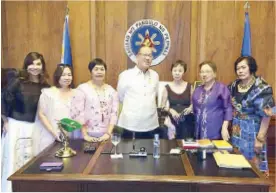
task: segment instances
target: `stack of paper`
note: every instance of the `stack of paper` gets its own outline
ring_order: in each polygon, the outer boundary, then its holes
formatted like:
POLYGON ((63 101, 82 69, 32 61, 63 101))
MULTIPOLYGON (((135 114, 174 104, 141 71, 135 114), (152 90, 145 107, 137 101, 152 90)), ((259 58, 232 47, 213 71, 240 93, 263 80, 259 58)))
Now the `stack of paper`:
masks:
POLYGON ((233 148, 231 144, 224 140, 212 140, 212 142, 215 146, 217 149, 221 149, 232 150, 233 148))
POLYGON ((209 147, 213 147, 214 146, 212 142, 208 139, 201 139, 196 141, 198 142, 198 143, 200 147, 205 148, 209 147))
POLYGON ((197 141, 193 140, 194 141, 188 140, 184 141, 186 140, 182 140, 183 148, 186 149, 195 149, 199 147, 199 145, 197 141))
POLYGON ((251 166, 244 156, 239 154, 224 154, 220 152, 216 152, 214 153, 213 154, 214 158, 216 162, 219 167, 230 168, 234 168, 238 169, 245 168, 251 168, 251 166))

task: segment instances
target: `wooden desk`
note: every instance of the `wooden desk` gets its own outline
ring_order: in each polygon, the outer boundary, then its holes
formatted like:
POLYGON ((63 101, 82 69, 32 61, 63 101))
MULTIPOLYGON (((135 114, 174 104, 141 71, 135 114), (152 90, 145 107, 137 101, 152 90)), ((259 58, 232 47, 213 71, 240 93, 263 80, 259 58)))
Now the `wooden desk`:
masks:
POLYGON ((118 152, 123 153, 124 159, 111 159, 109 153, 113 151, 111 142, 100 144, 95 154, 87 154, 83 153, 83 141, 72 141, 71 146, 79 153, 75 157, 63 159, 64 165, 64 169, 60 172, 44 172, 39 170, 39 166, 42 162, 49 161, 56 161, 61 159, 54 157, 54 152, 62 146, 56 142, 24 166, 9 178, 12 182, 13 187, 13 191, 61 191, 65 192, 70 191, 145 191, 268 191, 271 183, 263 177, 253 165, 253 169, 249 169, 239 170, 218 168, 212 155, 208 155, 205 161, 197 159, 197 154, 185 153, 181 155, 169 155, 170 149, 179 145, 176 141, 171 141, 161 140, 161 155, 160 159, 152 159, 152 140, 136 140, 136 148, 145 147, 149 154, 147 158, 131 158, 127 155, 132 149, 132 142, 129 140, 122 140, 118 146, 118 152))

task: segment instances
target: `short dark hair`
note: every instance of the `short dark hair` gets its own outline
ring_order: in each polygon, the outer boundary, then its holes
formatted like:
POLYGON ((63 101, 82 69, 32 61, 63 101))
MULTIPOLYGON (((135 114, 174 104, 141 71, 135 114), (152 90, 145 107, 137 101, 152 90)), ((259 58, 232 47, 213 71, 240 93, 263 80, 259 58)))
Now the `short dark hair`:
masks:
POLYGON ((96 65, 100 65, 104 66, 105 70, 107 70, 107 67, 105 62, 100 58, 97 58, 93 59, 93 60, 89 62, 88 67, 89 71, 91 72, 96 65))
POLYGON ((171 72, 173 69, 173 68, 178 66, 179 65, 183 67, 184 68, 184 72, 188 71, 187 70, 187 65, 184 61, 180 60, 175 61, 177 62, 172 63, 171 68, 171 72))
MULTIPOLYGON (((39 59, 41 60, 42 66, 42 73, 40 75, 40 83, 47 83, 47 78, 49 77, 47 72, 46 67, 45 61, 43 55, 37 52, 31 52, 27 54, 24 60, 23 66, 23 70, 27 71, 28 66, 33 64, 33 61, 39 59)), ((26 77, 23 78, 29 79, 28 78, 28 73, 26 73, 26 77)))
POLYGON ((68 86, 71 88, 75 87, 74 86, 73 81, 74 81, 73 70, 71 66, 72 65, 66 64, 58 64, 55 70, 53 78, 54 85, 58 88, 61 88, 61 85, 59 83, 60 78, 62 75, 65 68, 69 68, 72 74, 72 81, 70 85, 68 86))
POLYGON ((200 69, 201 69, 203 65, 207 65, 210 66, 215 73, 217 72, 217 67, 215 63, 211 61, 205 61, 199 64, 200 69))
POLYGON ((250 71, 250 74, 254 74, 254 76, 257 71, 258 67, 255 59, 251 56, 242 56, 240 57, 236 60, 234 65, 235 73, 237 73, 237 66, 241 61, 246 60, 250 71))

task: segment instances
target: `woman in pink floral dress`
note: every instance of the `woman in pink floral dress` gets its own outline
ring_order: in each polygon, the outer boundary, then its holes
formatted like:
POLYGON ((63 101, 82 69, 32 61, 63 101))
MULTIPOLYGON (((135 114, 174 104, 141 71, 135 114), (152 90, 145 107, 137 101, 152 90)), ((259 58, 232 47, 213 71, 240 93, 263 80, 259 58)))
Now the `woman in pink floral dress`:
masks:
POLYGON ((83 136, 85 140, 91 142, 95 142, 104 141, 109 139, 113 130, 114 126, 117 122, 118 116, 118 110, 119 104, 118 95, 114 88, 109 85, 104 83, 107 67, 105 63, 102 59, 96 58, 89 63, 88 68, 91 73, 91 80, 78 86, 78 89, 82 91, 85 95, 85 111, 84 115, 85 123, 82 132, 83 136))

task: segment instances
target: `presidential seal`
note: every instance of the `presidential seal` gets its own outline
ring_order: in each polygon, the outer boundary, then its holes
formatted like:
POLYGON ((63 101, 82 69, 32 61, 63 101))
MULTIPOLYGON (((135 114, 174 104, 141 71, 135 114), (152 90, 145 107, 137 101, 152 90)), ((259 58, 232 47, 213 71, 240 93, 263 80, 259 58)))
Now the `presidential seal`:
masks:
POLYGON ((136 56, 136 55, 138 51, 141 46, 147 46, 151 48, 153 52, 152 51, 153 55, 152 65, 156 65, 162 62, 165 58, 169 52, 170 48, 171 41, 169 33, 165 26, 163 25, 159 22, 155 20, 148 19, 144 19, 136 22, 130 27, 126 33, 124 40, 124 43, 125 51, 129 58, 135 63, 137 63, 136 56))

